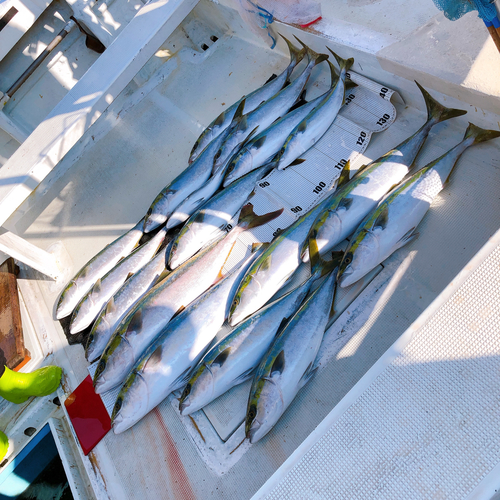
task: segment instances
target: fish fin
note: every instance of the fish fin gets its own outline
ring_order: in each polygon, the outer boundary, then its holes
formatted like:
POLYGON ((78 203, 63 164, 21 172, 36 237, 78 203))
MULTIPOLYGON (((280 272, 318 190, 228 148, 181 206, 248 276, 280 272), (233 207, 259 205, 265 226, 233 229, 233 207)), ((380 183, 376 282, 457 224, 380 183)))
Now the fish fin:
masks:
POLYGON ((276 375, 280 375, 283 373, 285 366, 285 355, 283 349, 277 356, 274 361, 274 362, 270 371, 270 376, 272 377, 276 375))
POLYGON ((412 227, 396 244, 396 249, 398 249, 413 241, 418 238, 419 234, 420 233, 414 233, 416 227, 412 227))
POLYGON ((271 82, 272 81, 277 78, 277 76, 274 72, 268 79, 265 83, 264 85, 266 85, 266 84, 271 82))
POLYGON ((88 272, 88 266, 86 266, 81 272, 78 276, 80 278, 85 278, 87 276, 88 272))
MULTIPOLYGON (((337 290, 337 282, 335 282, 334 286, 334 290, 331 307, 330 309, 329 318, 330 319, 334 316, 335 312, 335 302, 337 290)), ((333 254, 336 252, 332 252, 332 257, 335 259, 335 255, 334 257, 333 254)))
POLYGON ((217 118, 214 123, 214 126, 221 126, 223 123, 225 119, 225 111, 223 111, 217 118))
POLYGON ((354 62, 354 58, 344 59, 339 56, 328 47, 325 47, 329 50, 336 60, 339 66, 341 72, 344 68, 347 72, 352 66, 354 62))
POLYGON ((384 204, 381 211, 380 212, 373 224, 372 229, 372 230, 376 227, 381 227, 379 228, 385 229, 387 226, 389 215, 389 209, 387 204, 384 204))
POLYGON ((241 100, 236 110, 231 123, 230 126, 233 125, 237 121, 241 119, 244 114, 244 109, 246 102, 246 97, 244 96, 241 100))
POLYGON ((260 137, 252 143, 251 147, 256 149, 260 149, 263 145, 264 144, 267 137, 265 134, 264 136, 260 137))
POLYGON ((158 274, 155 280, 153 280, 152 285, 153 286, 164 280, 171 272, 170 270, 165 268, 159 275, 158 274))
POLYGON ((174 314, 171 319, 171 320, 177 316, 187 308, 183 305, 182 304, 179 308, 174 314))
POLYGON ((278 35, 286 42, 290 53, 290 63, 297 64, 302 60, 305 55, 305 50, 303 49, 300 50, 296 47, 286 38, 281 34, 278 35))
POLYGON ((184 387, 189 381, 191 372, 192 372, 193 366, 191 365, 182 372, 172 383, 171 388, 172 386, 172 391, 170 392, 173 392, 184 387))
POLYGON ((241 119, 238 126, 238 129, 244 131, 248 128, 248 115, 244 115, 241 119))
POLYGON ((253 204, 249 203, 242 207, 239 218, 238 224, 246 229, 249 229, 260 226, 273 220, 280 216, 283 213, 284 209, 282 209, 265 214, 259 216, 253 212, 253 204))
POLYGON ((301 388, 309 382, 309 381, 314 375, 317 371, 319 367, 313 368, 313 362, 311 362, 301 378, 299 382, 299 387, 301 388))
POLYGON ((365 164, 361 165, 358 169, 355 174, 355 176, 359 174, 365 170, 367 167, 368 169, 369 164, 365 164))
POLYGON ((111 298, 106 305, 105 314, 110 314, 116 310, 115 301, 114 302, 114 297, 111 297, 111 298))
POLYGON ((251 378, 254 372, 256 367, 252 367, 246 370, 233 380, 233 384, 237 385, 242 383, 251 378))
POLYGON ((355 88, 359 85, 357 84, 351 80, 347 80, 345 83, 345 89, 348 90, 354 88, 355 88))
POLYGON ((431 96, 419 83, 415 81, 416 84, 420 90, 424 98, 427 110, 428 116, 428 121, 432 119, 437 123, 456 117, 463 115, 467 113, 467 111, 458 109, 451 108, 447 108, 442 105, 431 96))
POLYGON ((469 125, 464 136, 464 140, 470 138, 474 139, 473 145, 478 143, 487 141, 496 138, 500 136, 500 132, 499 131, 483 129, 469 122, 469 125))
POLYGON ((142 328, 143 323, 143 319, 142 310, 140 309, 136 311, 136 312, 132 317, 127 327, 126 335, 131 332, 139 332, 142 328))
POLYGON ((342 170, 337 183, 337 189, 342 186, 349 182, 351 173, 350 166, 350 160, 348 160, 345 164, 342 170))
POLYGON ((353 200, 354 199, 345 197, 340 201, 338 205, 338 209, 343 209, 347 211, 351 206, 353 202, 353 200))
POLYGON ((161 343, 153 352, 149 357, 145 364, 142 370, 146 370, 147 368, 154 369, 157 365, 161 364, 162 354, 163 349, 161 343))
POLYGON ((256 243, 252 243, 251 252, 252 254, 257 252, 261 250, 265 250, 269 245, 271 243, 267 243, 255 242, 256 243))
POLYGON ((305 49, 309 59, 309 61, 314 60, 316 65, 325 60, 329 57, 327 54, 319 54, 314 51, 300 40, 297 36, 294 35, 294 37, 302 46, 305 49))
POLYGON ((272 253, 271 253, 263 260, 258 269, 258 271, 262 271, 264 272, 270 268, 272 260, 272 253))
POLYGON ((235 150, 237 150, 235 156, 239 153, 240 149, 241 149, 247 145, 250 141, 257 131, 259 127, 259 125, 252 130, 243 144, 235 147, 235 150))
POLYGON ((302 159, 298 158, 299 159, 296 159, 287 166, 287 168, 292 166, 296 166, 301 164, 306 161, 306 159, 302 159))
POLYGON ((304 133, 307 128, 307 119, 305 119, 298 125, 297 129, 297 133, 304 133))
POLYGON ((333 64, 329 60, 327 61, 330 69, 331 77, 331 89, 333 89, 336 85, 338 83, 339 77, 333 64))
POLYGON ((217 357, 212 361, 211 366, 215 365, 222 366, 225 362, 231 353, 231 347, 228 347, 217 355, 217 357))
POLYGON ((320 255, 319 249, 317 243, 317 231, 312 228, 309 238, 309 254, 311 265, 311 275, 318 274, 318 278, 332 271, 339 266, 343 256, 343 252, 332 252, 333 259, 328 261, 323 260, 320 255))
POLYGON ((133 272, 129 272, 127 275, 127 277, 126 277, 125 281, 129 280, 134 274, 133 272))
POLYGON ((102 282, 100 277, 95 283, 92 289, 92 294, 97 293, 98 295, 101 291, 101 288, 102 282))

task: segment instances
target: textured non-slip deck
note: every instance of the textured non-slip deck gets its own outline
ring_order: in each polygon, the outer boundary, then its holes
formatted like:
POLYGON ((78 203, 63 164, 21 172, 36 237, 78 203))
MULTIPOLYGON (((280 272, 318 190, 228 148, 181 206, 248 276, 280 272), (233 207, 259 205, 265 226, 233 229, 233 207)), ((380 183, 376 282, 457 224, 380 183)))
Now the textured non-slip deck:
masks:
POLYGON ((467 498, 474 492, 474 498, 489 498, 494 490, 495 478, 489 478, 493 485, 478 492, 480 483, 500 462, 500 272, 500 247, 497 247, 445 303, 413 336, 397 355, 397 349, 390 350, 351 391, 339 405, 340 411, 333 410, 320 427, 323 432, 310 436, 296 452, 259 491, 254 498, 277 499, 403 499, 456 499, 467 498))

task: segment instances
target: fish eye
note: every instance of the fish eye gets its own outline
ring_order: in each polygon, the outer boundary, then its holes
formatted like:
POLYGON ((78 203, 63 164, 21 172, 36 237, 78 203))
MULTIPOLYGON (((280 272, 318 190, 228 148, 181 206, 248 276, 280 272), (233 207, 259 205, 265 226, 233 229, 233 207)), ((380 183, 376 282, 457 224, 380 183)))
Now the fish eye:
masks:
POLYGON ((256 415, 256 406, 253 404, 252 404, 249 409, 248 414, 248 418, 252 421, 255 419, 256 415))
POLYGON ((351 257, 347 256, 344 260, 345 264, 347 264, 347 265, 351 263, 352 261, 351 257))

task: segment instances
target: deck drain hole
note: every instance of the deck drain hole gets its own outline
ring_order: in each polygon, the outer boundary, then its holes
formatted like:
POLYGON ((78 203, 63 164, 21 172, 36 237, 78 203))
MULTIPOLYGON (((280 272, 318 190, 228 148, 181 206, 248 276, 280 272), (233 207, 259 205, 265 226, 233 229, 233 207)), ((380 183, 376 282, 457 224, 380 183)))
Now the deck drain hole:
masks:
POLYGON ((29 427, 24 430, 24 434, 31 437, 32 435, 36 433, 36 428, 32 427, 29 427))
POLYGON ((0 464, 0 468, 4 467, 8 462, 8 459, 3 460, 0 464))
POLYGON ((202 43, 201 48, 205 51, 209 48, 208 45, 204 44, 203 45, 202 43))
POLYGON ((61 405, 60 401, 58 397, 56 397, 55 399, 54 397, 53 404, 54 404, 58 406, 62 406, 61 405))
POLYGON ((209 38, 215 43, 216 41, 217 43, 218 37, 214 35, 213 35, 209 38))

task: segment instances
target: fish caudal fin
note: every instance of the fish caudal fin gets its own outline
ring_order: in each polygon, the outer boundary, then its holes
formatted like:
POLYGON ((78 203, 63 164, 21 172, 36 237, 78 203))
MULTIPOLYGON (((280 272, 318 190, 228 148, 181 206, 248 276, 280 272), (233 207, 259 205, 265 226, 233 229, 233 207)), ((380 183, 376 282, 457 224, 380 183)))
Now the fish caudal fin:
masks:
POLYGON ((470 122, 465 134, 464 139, 474 138, 473 144, 484 142, 495 138, 500 137, 500 133, 499 131, 483 129, 471 123, 470 122))
POLYGON ((433 120, 437 123, 456 117, 463 115, 468 112, 460 109, 448 108, 442 105, 431 96, 419 83, 415 81, 416 84, 420 90, 424 98, 428 114, 428 120, 433 120))
POLYGON ((344 68, 347 72, 352 66, 354 62, 354 58, 344 59, 339 56, 328 47, 326 48, 329 50, 336 60, 339 66, 341 73, 344 68))
POLYGON ((288 47, 290 54, 290 65, 294 66, 298 64, 304 57, 306 53, 306 48, 300 49, 296 47, 286 38, 283 35, 279 34, 281 37, 286 43, 288 47))
POLYGON ((238 225, 246 229, 249 229, 260 226, 269 222, 273 220, 282 214, 284 210, 282 207, 282 209, 265 214, 259 216, 253 212, 253 204, 249 203, 241 209, 240 216, 238 221, 238 225))
POLYGON ((331 76, 331 87, 332 89, 337 85, 339 78, 339 77, 333 64, 328 60, 329 61, 327 61, 330 68, 331 76))
POLYGON ((299 38, 294 35, 296 39, 302 46, 306 51, 309 59, 309 61, 314 61, 316 65, 328 59, 329 56, 326 54, 319 54, 314 51, 300 40, 299 38))
POLYGON ((326 261, 321 258, 317 242, 317 233, 314 229, 309 236, 309 253, 311 265, 311 275, 317 275, 318 278, 325 275, 338 268, 342 260, 344 252, 332 252, 332 260, 326 261))

